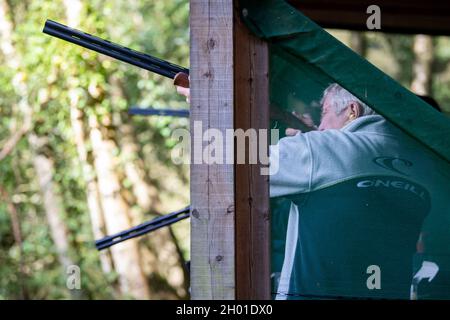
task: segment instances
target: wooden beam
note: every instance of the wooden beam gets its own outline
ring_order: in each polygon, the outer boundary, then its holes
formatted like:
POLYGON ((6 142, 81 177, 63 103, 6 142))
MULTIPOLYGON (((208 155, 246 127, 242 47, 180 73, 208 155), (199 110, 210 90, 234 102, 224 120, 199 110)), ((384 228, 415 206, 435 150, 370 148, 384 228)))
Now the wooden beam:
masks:
POLYGON ((354 30, 361 31, 368 31, 366 24, 367 18, 370 16, 365 12, 370 5, 375 4, 379 6, 381 10, 381 32, 394 33, 445 35, 450 35, 450 2, 439 0, 380 0, 376 1, 366 0, 288 0, 289 3, 324 28, 333 28, 354 30))
MULTIPOLYGON (((236 219, 236 298, 249 300, 264 299, 270 299, 270 236, 269 213, 269 188, 268 177, 260 174, 261 164, 256 164, 235 165, 236 219)), ((246 130, 252 128, 256 130, 269 128, 269 55, 267 43, 259 39, 250 33, 239 17, 241 9, 236 4, 235 9, 234 34, 234 68, 235 128, 246 130)))
POLYGON ((229 0, 190 0, 190 29, 191 35, 190 58, 191 114, 190 122, 191 130, 191 299, 235 299, 235 257, 234 194, 234 164, 196 164, 203 153, 195 148, 209 144, 202 141, 202 133, 209 128, 219 129, 225 138, 225 129, 233 129, 233 3, 229 0), (201 123, 203 132, 196 132, 201 123))

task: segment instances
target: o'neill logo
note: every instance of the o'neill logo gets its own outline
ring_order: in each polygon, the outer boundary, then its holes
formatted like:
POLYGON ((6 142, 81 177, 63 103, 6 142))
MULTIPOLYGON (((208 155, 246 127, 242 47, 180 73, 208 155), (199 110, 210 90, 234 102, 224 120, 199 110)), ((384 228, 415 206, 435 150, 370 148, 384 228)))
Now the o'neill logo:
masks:
POLYGON ((373 162, 379 166, 385 169, 407 176, 407 174, 399 170, 397 167, 399 165, 406 167, 410 167, 414 164, 413 163, 407 160, 398 158, 390 157, 378 157, 373 159, 373 162))
POLYGON ((358 188, 393 188, 408 191, 416 195, 425 200, 428 193, 426 189, 419 185, 400 178, 395 178, 392 180, 388 177, 382 177, 366 180, 360 181, 356 184, 358 188))

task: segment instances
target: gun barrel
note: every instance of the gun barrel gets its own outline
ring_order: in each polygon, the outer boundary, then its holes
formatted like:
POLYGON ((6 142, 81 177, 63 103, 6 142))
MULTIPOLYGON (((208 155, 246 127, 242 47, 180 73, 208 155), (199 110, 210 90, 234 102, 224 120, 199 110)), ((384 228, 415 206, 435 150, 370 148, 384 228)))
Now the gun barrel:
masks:
POLYGON ((129 239, 137 237, 155 230, 169 225, 181 220, 185 219, 190 217, 190 206, 183 209, 157 218, 152 220, 113 235, 105 237, 94 242, 96 247, 99 251, 107 248, 111 246, 129 239))
POLYGON ((43 32, 47 34, 92 50, 133 65, 172 79, 179 73, 184 73, 189 74, 189 69, 177 65, 152 56, 114 43, 89 34, 84 32, 67 26, 51 20, 47 20, 44 27, 43 32))
POLYGON ((189 110, 177 109, 164 109, 146 108, 132 107, 128 109, 128 114, 133 115, 153 116, 151 115, 160 116, 165 116, 180 117, 184 117, 188 118, 189 116, 189 110))

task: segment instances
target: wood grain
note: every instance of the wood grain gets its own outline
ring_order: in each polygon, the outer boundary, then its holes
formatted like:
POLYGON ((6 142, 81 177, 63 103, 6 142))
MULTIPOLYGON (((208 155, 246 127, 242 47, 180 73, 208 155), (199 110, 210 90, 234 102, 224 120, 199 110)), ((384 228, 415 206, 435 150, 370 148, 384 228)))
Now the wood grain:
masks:
MULTIPOLYGON (((260 175, 261 164, 245 164, 235 166, 236 213, 236 298, 253 300, 270 299, 270 235, 269 212, 269 187, 268 176, 260 175)), ((251 128, 258 129, 268 129, 269 125, 269 56, 267 43, 257 38, 251 34, 239 18, 240 10, 236 5, 235 10, 234 42, 235 82, 235 127, 245 130, 251 128)), ((268 153, 267 147, 263 152, 268 153)))
MULTIPOLYGON (((201 153, 195 152, 194 147, 207 145, 199 135, 195 136, 191 133, 191 142, 192 148, 191 161, 191 299, 235 299, 235 248, 234 215, 234 168, 232 164, 213 164, 193 163, 201 160, 201 153)), ((195 122, 200 121, 204 131, 209 128, 216 128, 225 134, 225 129, 233 129, 233 10, 232 1, 226 0, 191 0, 190 5, 190 21, 191 43, 190 51, 191 123, 191 132, 195 126, 195 122)))

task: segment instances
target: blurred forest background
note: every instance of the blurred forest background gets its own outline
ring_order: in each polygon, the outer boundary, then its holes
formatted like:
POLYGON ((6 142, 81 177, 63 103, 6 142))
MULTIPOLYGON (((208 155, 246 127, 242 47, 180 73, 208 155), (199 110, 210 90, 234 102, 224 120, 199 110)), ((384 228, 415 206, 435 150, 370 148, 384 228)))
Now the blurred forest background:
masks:
MULTIPOLYGON (((189 62, 189 4, 187 0, 114 0, 110 1, 50 0, 0 0, 0 299, 179 299, 188 297, 188 278, 183 267, 189 256, 189 221, 184 221, 137 239, 127 241, 101 253, 95 249, 94 240, 127 228, 189 204, 189 167, 174 165, 170 159, 170 152, 177 142, 170 138, 174 128, 188 127, 188 119, 129 116, 127 110, 129 106, 187 108, 186 102, 176 94, 171 81, 150 73, 43 34, 42 30, 46 19, 51 19, 187 67, 189 62), (69 290, 66 285, 67 267, 78 265, 81 271, 81 290, 69 290)), ((391 35, 380 33, 361 33, 332 30, 332 34, 414 92, 433 96, 450 115, 450 39, 446 37, 391 35)))
POLYGON ((127 110, 130 106, 174 108, 188 108, 185 100, 177 95, 170 80, 44 34, 42 30, 46 19, 51 19, 187 67, 189 58, 188 0, 157 1, 139 0, 88 1, 72 0, 0 0, 0 216, 0 299, 7 299, 127 299, 176 299, 188 297, 187 279, 183 266, 189 255, 189 224, 186 220, 134 240, 129 240, 101 253, 95 249, 94 239, 123 230, 164 213, 180 209, 189 204, 188 167, 174 165, 170 160, 170 151, 177 142, 170 138, 173 129, 188 126, 188 119, 157 117, 128 116, 127 110), (81 290, 68 290, 66 269, 71 265, 78 265, 81 271, 81 290))

